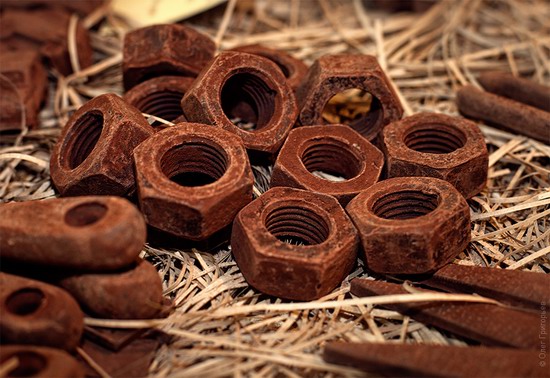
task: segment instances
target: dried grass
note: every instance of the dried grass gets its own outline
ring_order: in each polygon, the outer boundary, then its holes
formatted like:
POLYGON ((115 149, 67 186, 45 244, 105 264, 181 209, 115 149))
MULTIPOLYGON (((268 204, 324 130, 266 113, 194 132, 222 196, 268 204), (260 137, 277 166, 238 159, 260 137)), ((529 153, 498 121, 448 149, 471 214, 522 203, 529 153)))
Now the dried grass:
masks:
MULTIPOLYGON (((261 43, 288 51, 309 63, 321 55, 346 52, 375 54, 389 75, 402 100, 407 114, 428 110, 455 115, 454 90, 467 82, 478 86, 475 76, 485 70, 504 70, 548 84, 550 79, 550 5, 544 1, 484 1, 480 0, 442 1, 423 14, 387 14, 365 8, 361 0, 231 1, 225 7, 192 19, 191 23, 214 38, 222 49, 249 43, 261 43)), ((86 320, 89 325, 129 328, 158 327, 173 337, 161 347, 150 369, 150 376, 287 376, 291 377, 307 375, 353 376, 362 374, 354 369, 326 364, 319 357, 323 343, 329 340, 366 341, 464 345, 463 341, 394 312, 380 309, 375 305, 389 302, 426 300, 426 294, 371 298, 350 298, 349 279, 366 276, 361 263, 334 293, 317 301, 306 303, 291 303, 262 295, 247 285, 228 251, 223 250, 213 254, 197 251, 157 249, 147 246, 141 255, 155 263, 164 281, 165 293, 173 299, 178 308, 168 318, 148 321, 86 320)), ((489 266, 546 273, 550 272, 550 216, 550 147, 539 142, 481 125, 490 151, 489 181, 485 190, 470 201, 472 216, 472 244, 455 260, 458 264, 489 266)), ((68 116, 90 97, 106 92, 121 92, 121 39, 126 29, 126 25, 103 8, 88 17, 85 23, 89 28, 104 19, 91 35, 98 63, 80 71, 73 39, 69 39, 74 74, 64 78, 55 73, 49 105, 40 115, 42 128, 11 136, 2 135, 0 147, 0 197, 2 201, 21 201, 47 198, 55 195, 49 179, 48 164, 50 150, 68 116)), ((255 167, 256 195, 267 189, 270 167, 255 167)), ((431 299, 487 301, 481 297, 427 294, 431 299)))

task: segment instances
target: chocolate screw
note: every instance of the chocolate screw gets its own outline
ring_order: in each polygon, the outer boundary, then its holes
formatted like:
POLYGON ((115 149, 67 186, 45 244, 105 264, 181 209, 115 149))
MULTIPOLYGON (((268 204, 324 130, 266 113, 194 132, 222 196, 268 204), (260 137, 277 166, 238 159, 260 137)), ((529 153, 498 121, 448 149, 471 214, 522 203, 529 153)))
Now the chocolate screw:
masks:
MULTIPOLYGON (((540 348, 540 314, 506 308, 491 304, 479 303, 435 302, 420 302, 418 303, 403 303, 384 305, 388 309, 397 311, 423 323, 432 325, 439 328, 479 342, 485 345, 535 349, 540 348)), ((351 293, 358 296, 369 296, 407 294, 406 290, 398 284, 362 279, 354 279, 351 284, 351 293)))

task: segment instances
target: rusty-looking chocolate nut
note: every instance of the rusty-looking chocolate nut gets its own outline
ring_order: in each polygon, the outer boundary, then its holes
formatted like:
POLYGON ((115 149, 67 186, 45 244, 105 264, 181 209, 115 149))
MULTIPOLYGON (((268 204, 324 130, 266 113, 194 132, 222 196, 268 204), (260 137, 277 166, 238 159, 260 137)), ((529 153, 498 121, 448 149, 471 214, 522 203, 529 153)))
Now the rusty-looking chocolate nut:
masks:
MULTIPOLYGON (((158 117, 168 121, 174 121, 183 115, 183 111, 180 104, 183 96, 195 80, 192 78, 177 76, 162 76, 142 82, 126 92, 123 98, 124 100, 144 113, 158 117)), ((162 128, 160 124, 153 123, 157 130, 162 128)))
POLYGON ((140 207, 149 225, 176 236, 192 240, 203 240, 230 224, 239 210, 252 200, 253 175, 244 146, 237 136, 225 130, 206 125, 187 123, 180 123, 155 134, 135 149, 134 154, 140 207))
POLYGON ((384 128, 381 146, 386 156, 386 169, 388 177, 425 176, 439 178, 447 181, 454 185, 465 198, 473 197, 483 189, 486 183, 488 167, 488 154, 483 135, 475 123, 461 118, 435 113, 419 113, 391 124, 384 128))
POLYGON ((136 207, 123 198, 103 196, 90 196, 4 204, 0 204, 0 256, 4 261, 17 262, 21 264, 35 264, 50 267, 68 268, 87 271, 96 270, 110 270, 119 269, 132 264, 136 259, 143 247, 146 237, 146 227, 142 216, 136 207))
POLYGON ((135 147, 155 132, 138 110, 128 104, 115 94, 105 94, 94 98, 81 107, 71 118, 64 128, 60 138, 52 153, 50 164, 51 178, 56 187, 63 196, 71 196, 92 194, 99 195, 112 195, 127 196, 132 194, 135 189, 135 180, 132 162, 132 152, 135 147))
POLYGON ((45 283, 0 272, 0 332, 3 343, 28 344, 49 346, 69 350, 73 350, 78 344, 83 331, 83 314, 75 300, 64 290, 45 283))
POLYGON ((254 45, 237 46, 229 51, 237 51, 261 56, 274 62, 281 70, 286 78, 287 82, 293 90, 297 90, 306 75, 308 68, 302 61, 281 50, 275 50, 259 44, 252 44, 254 45))
POLYGON ((65 289, 88 311, 94 315, 104 318, 127 319, 137 319, 152 318, 160 312, 162 300, 162 283, 155 267, 148 262, 140 259, 133 268, 125 271, 110 273, 97 273, 81 274, 62 279, 58 284, 65 289))
POLYGON ((357 196, 345 208, 359 231, 364 252, 364 260, 369 269, 377 273, 396 274, 420 274, 434 271, 450 261, 466 248, 470 240, 470 214, 468 204, 462 195, 449 183, 439 179, 427 177, 404 177, 389 179, 379 182, 357 196))
POLYGON ((190 27, 177 24, 168 24, 164 25, 155 25, 142 28, 127 33, 124 39, 123 54, 123 61, 122 65, 124 86, 127 90, 141 82, 154 77, 167 75, 188 76, 195 77, 213 56, 216 48, 214 42, 207 36, 198 32, 190 27))
POLYGON ((18 51, 16 52, 6 52, 1 54, 0 77, 0 131, 5 130, 17 130, 25 126, 32 128, 38 125, 38 113, 43 102, 47 91, 47 74, 40 60, 40 56, 35 51, 18 51))
POLYGON ((293 187, 335 196, 343 206, 359 193, 378 181, 384 162, 384 156, 379 150, 354 130, 344 125, 333 125, 329 127, 323 126, 314 126, 302 127, 292 130, 281 150, 274 166, 271 181, 271 187, 280 186, 293 187), (330 181, 315 175, 315 171, 319 171, 344 178, 344 181, 330 181))
POLYGON ((7 375, 1 375, 6 378, 19 377, 48 378, 54 377, 59 378, 85 378, 85 371, 82 365, 65 351, 53 348, 25 345, 3 345, 0 349, 0 366, 5 367, 13 361, 13 368, 7 371, 1 370, 7 375))
POLYGON ((269 190, 239 212, 233 225, 232 236, 232 252, 241 271, 248 283, 263 293, 289 299, 300 300, 313 300, 327 294, 341 283, 353 266, 356 260, 359 241, 356 229, 336 199, 330 196, 291 188, 279 187, 269 190))
POLYGON ((348 124, 371 142, 372 142, 385 125, 401 118, 403 110, 399 100, 392 86, 375 57, 367 55, 326 55, 316 60, 309 70, 302 84, 298 90, 297 95, 299 102, 300 112, 298 121, 300 125, 319 125, 327 123, 323 118, 323 111, 326 105, 332 97, 347 90, 358 89, 370 93, 372 97, 368 113, 361 116, 348 124))
POLYGON ((293 92, 287 83, 280 69, 272 61, 258 56, 245 53, 228 51, 220 53, 202 72, 182 100, 182 108, 187 119, 192 122, 198 122, 217 126, 237 134, 243 141, 247 149, 272 154, 278 151, 295 122, 297 115, 297 105, 293 92), (236 118, 255 125, 255 129, 245 130, 232 123, 236 118))

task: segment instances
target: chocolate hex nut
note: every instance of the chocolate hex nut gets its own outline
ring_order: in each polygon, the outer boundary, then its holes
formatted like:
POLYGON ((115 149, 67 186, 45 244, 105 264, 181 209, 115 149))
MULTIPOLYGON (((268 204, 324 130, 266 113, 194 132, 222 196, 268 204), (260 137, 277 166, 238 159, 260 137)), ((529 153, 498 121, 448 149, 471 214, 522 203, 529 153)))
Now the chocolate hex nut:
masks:
POLYGON ((365 263, 369 269, 376 273, 393 274, 421 274, 434 271, 453 259, 466 248, 470 240, 470 212, 466 199, 449 183, 439 179, 427 177, 401 177, 388 179, 375 184, 357 196, 347 205, 346 209, 358 230, 362 243, 365 263))
POLYGON ((179 123, 155 134, 134 150, 134 157, 138 188, 138 194, 140 207, 148 224, 153 227, 181 238, 198 241, 204 240, 231 223, 238 211, 252 200, 253 175, 245 148, 238 136, 222 129, 206 125, 189 123, 179 123))
POLYGON ((228 51, 237 51, 261 56, 274 62, 281 70, 286 78, 287 82, 294 91, 299 87, 307 72, 308 68, 302 61, 281 50, 272 49, 266 46, 259 44, 253 44, 251 45, 239 46, 231 49, 228 51))
POLYGON ((280 186, 293 187, 335 196, 343 206, 359 193, 377 182, 381 173, 384 162, 384 157, 381 151, 375 147, 358 133, 345 125, 333 125, 329 126, 310 126, 297 128, 291 131, 276 160, 271 180, 271 187, 280 186), (344 181, 330 181, 314 175, 315 171, 320 171, 344 178, 344 181))
POLYGON ((64 290, 45 283, 13 275, 0 272, 0 331, 3 343, 43 345, 72 351, 79 343, 83 330, 83 314, 75 300, 64 290))
POLYGON ((127 196, 132 194, 135 189, 135 180, 132 161, 132 155, 133 149, 148 137, 155 132, 139 111, 114 94, 103 94, 92 99, 75 112, 63 129, 61 136, 52 153, 50 164, 52 182, 63 196, 72 196, 93 194, 98 195, 110 195, 127 196))
POLYGON ((53 348, 37 346, 23 345, 3 345, 0 349, 0 366, 5 367, 8 363, 8 361, 17 360, 17 364, 3 376, 8 378, 17 377, 49 378, 53 377, 60 378, 85 378, 85 371, 82 365, 65 351, 53 348))
POLYGON ((265 58, 247 53, 226 51, 219 54, 200 74, 182 100, 181 104, 186 118, 190 121, 217 126, 238 135, 243 141, 247 149, 272 154, 278 151, 294 124, 297 116, 297 105, 293 91, 288 85, 283 74, 276 64, 265 58), (256 124, 255 130, 246 130, 235 125, 231 120, 237 118, 256 124))
POLYGON ((133 264, 144 246, 146 238, 146 228, 143 217, 137 208, 126 199, 107 196, 80 196, 82 197, 51 199, 40 201, 29 201, 0 204, 0 257, 5 261, 16 262, 20 264, 34 264, 50 268, 54 267, 85 271, 104 270, 115 270, 133 264))
POLYGON ((0 56, 2 63, 0 66, 0 104, 0 131, 7 130, 19 130, 25 125, 32 129, 38 125, 38 113, 45 98, 47 91, 47 74, 40 60, 40 56, 35 51, 18 51, 16 52, 3 52, 0 56))
POLYGON ((383 127, 391 122, 400 119, 403 113, 403 108, 389 80, 374 56, 366 55, 357 55, 342 54, 338 55, 326 55, 316 60, 310 68, 302 84, 297 92, 300 111, 298 121, 301 126, 325 124, 322 114, 326 105, 332 97, 339 93, 355 88, 372 94, 370 109, 367 114, 353 121, 349 125, 370 141, 374 140, 383 127))
POLYGON ((488 168, 488 154, 483 135, 475 123, 462 118, 433 113, 419 113, 392 123, 384 128, 381 145, 386 157, 387 177, 427 176, 439 178, 447 181, 454 185, 465 198, 473 197, 483 189, 486 183, 488 168))
POLYGON ((123 61, 122 65, 124 86, 127 90, 143 81, 154 77, 171 75, 195 77, 213 56, 216 48, 214 42, 207 36, 190 27, 177 24, 165 24, 148 26, 131 31, 125 35, 123 49, 123 61))
POLYGON ((134 266, 126 270, 109 273, 105 272, 80 274, 64 278, 58 284, 69 292, 87 311, 102 318, 127 319, 143 319, 155 317, 160 312, 162 300, 162 283, 156 268, 148 262, 140 259, 134 266))
POLYGON ((243 275, 249 284, 264 293, 288 299, 299 300, 312 300, 322 297, 338 286, 350 271, 355 263, 359 242, 356 229, 338 202, 334 197, 292 188, 278 187, 269 190, 240 211, 234 221, 231 240, 232 253, 243 275))
MULTIPOLYGON (((184 95, 193 83, 194 79, 180 76, 162 76, 142 82, 126 92, 123 98, 126 102, 140 110, 143 113, 150 114, 168 121, 180 120, 183 115, 183 111, 180 104, 184 95)), ((157 131, 163 126, 153 124, 157 131)))

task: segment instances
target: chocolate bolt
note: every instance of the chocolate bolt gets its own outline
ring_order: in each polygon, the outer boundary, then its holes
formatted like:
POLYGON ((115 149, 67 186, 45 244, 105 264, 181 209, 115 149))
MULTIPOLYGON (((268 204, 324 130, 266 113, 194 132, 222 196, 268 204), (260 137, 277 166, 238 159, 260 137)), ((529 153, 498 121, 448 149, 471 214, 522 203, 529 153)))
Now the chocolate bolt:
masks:
POLYGON ((474 377, 542 377, 547 376, 548 370, 542 365, 537 353, 533 351, 517 350, 506 348, 469 347, 455 346, 392 344, 331 342, 327 344, 324 350, 323 358, 326 362, 354 367, 368 372, 381 374, 385 376, 474 377))
POLYGON ((422 282, 422 284, 442 290, 463 293, 473 293, 492 298, 511 305, 531 308, 539 310, 542 303, 550 303, 550 275, 532 272, 521 271, 450 264, 440 269, 430 278, 422 282))
POLYGON ((57 349, 45 347, 22 345, 3 345, 0 349, 0 365, 4 374, 2 377, 8 377, 59 378, 83 378, 85 374, 83 366, 76 360, 64 351, 57 349), (13 368, 4 371, 3 368, 9 364, 13 364, 13 368))
POLYGON ((0 204, 0 257, 8 261, 89 271, 94 270, 111 270, 118 269, 131 265, 137 258, 145 242, 146 236, 146 227, 141 213, 128 201, 119 197, 97 196, 89 196, 16 203, 0 204))
MULTIPOLYGON (((540 314, 507 308, 491 304, 481 303, 447 302, 416 302, 412 303, 400 303, 384 305, 384 307, 401 313, 423 323, 432 325, 439 328, 481 343, 485 345, 493 346, 512 347, 526 349, 535 349, 540 348, 540 314)), ((407 294, 406 290, 398 284, 362 279, 354 279, 351 284, 351 293, 359 297, 368 296, 407 294)))
POLYGON ((83 315, 77 303, 67 292, 54 286, 40 282, 0 272, 0 331, 2 344, 8 343, 41 345, 54 347, 68 350, 72 350, 77 346, 83 331, 83 315))
POLYGON ((545 111, 550 112, 550 87, 537 83, 531 80, 516 77, 511 74, 503 72, 487 72, 481 74, 478 79, 479 82, 486 91, 515 100, 522 103, 533 106, 545 111))
POLYGON ((97 316, 104 318, 127 319, 140 319, 151 318, 158 314, 161 307, 162 297, 162 284, 157 271, 151 264, 140 259, 136 266, 122 272, 110 273, 94 273, 71 276, 60 281, 59 285, 64 288, 88 311, 97 316))
POLYGON ((470 85, 460 88, 457 94, 456 100, 459 111, 464 115, 470 118, 484 121, 491 125, 529 137, 540 141, 544 143, 550 143, 550 113, 539 109, 513 100, 480 90, 470 85))

